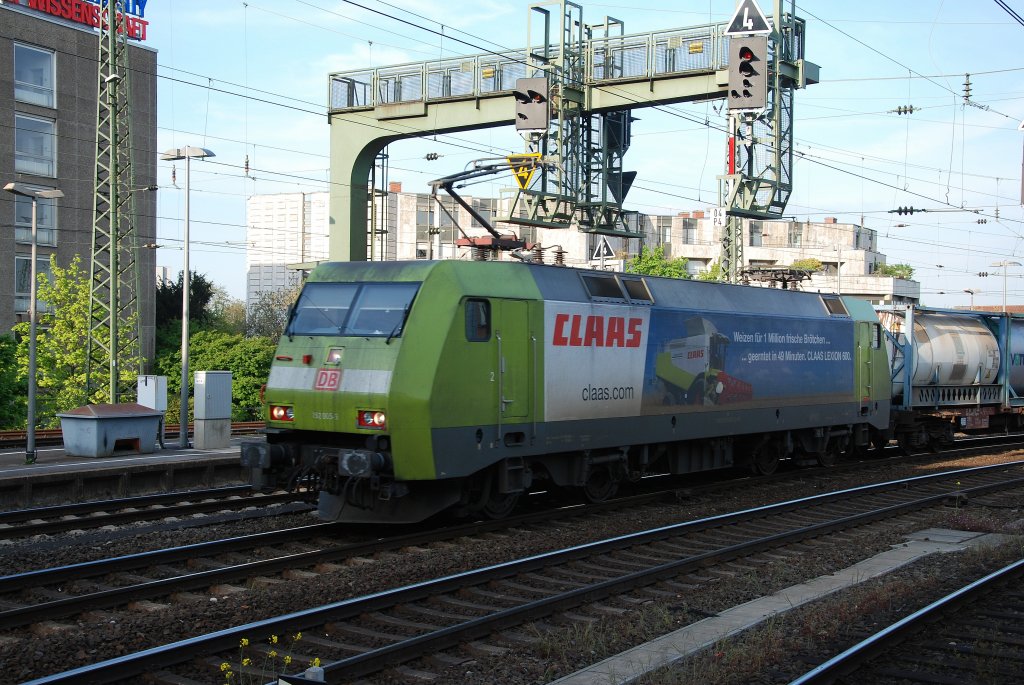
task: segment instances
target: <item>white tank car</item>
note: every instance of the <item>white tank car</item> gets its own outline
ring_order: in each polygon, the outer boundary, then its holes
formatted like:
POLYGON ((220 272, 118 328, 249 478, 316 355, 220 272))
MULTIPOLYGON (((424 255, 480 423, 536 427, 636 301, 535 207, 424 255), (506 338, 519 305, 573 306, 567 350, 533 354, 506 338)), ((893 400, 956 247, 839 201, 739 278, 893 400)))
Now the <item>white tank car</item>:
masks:
POLYGON ((1007 363, 1009 364, 1009 384, 1018 397, 1024 396, 1024 319, 1014 319, 1011 324, 1010 333, 1010 338, 1007 363))
MULTIPOLYGON (((915 311, 913 316, 914 330, 913 338, 914 352, 912 379, 914 386, 955 386, 988 385, 996 383, 1001 360, 997 338, 980 318, 952 313, 915 311)), ((879 311, 879 317, 884 327, 902 340, 906 332, 905 312, 879 311)), ((901 366, 893 378, 893 396, 902 395, 905 370, 901 366)), ((1024 387, 1024 366, 1016 369, 1020 385, 1024 387)), ((1020 351, 1024 354, 1024 326, 1021 327, 1020 351)), ((889 355, 891 361, 895 350, 890 340, 889 355)))

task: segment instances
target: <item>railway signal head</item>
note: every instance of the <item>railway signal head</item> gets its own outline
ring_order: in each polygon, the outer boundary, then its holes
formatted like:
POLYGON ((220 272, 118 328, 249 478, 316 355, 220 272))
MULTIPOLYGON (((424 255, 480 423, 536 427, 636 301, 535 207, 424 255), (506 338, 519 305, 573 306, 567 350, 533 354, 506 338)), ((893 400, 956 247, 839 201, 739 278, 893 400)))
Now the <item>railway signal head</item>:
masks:
POLYGON ((517 130, 548 130, 551 116, 547 77, 535 77, 517 79, 513 95, 515 99, 515 121, 517 130))
POLYGON ((729 109, 748 110, 763 109, 767 103, 768 77, 768 36, 755 36, 753 37, 730 37, 728 93, 727 100, 729 109))

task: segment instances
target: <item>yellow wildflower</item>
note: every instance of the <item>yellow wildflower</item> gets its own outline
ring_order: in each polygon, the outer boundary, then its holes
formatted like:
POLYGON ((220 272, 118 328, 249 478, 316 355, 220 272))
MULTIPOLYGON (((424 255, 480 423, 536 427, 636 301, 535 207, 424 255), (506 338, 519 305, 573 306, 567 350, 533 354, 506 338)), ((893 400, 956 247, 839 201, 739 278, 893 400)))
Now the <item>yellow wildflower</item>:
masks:
POLYGON ((270 638, 270 643, 273 644, 277 644, 278 642, 278 636, 273 634, 270 638))
POLYGON ((249 658, 243 658, 242 662, 242 666, 247 666, 251 665, 251 659, 249 658))
POLYGON ((240 642, 240 647, 245 647, 249 646, 249 642, 248 638, 242 638, 240 642))
POLYGON ((315 657, 311 662, 311 665, 315 667, 319 667, 321 664, 319 657, 315 657))
POLYGON ((230 669, 230 665, 228 662, 224 662, 220 664, 220 669, 223 673, 224 672, 228 671, 230 669))
POLYGON ((269 650, 268 656, 271 658, 275 658, 279 655, 278 654, 275 650, 271 650, 270 652, 269 650))
POLYGON ((285 665, 290 665, 290 664, 292 660, 291 656, 287 655, 286 655, 283 660, 285 665))

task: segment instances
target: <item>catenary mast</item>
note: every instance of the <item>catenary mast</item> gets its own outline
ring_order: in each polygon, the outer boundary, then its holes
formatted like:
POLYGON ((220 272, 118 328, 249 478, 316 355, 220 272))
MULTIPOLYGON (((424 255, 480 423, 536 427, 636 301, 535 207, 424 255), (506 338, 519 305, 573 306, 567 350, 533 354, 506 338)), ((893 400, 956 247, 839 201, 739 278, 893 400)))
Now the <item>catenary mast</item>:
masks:
POLYGON ((137 359, 139 343, 137 240, 133 193, 135 189, 132 163, 130 95, 130 71, 128 61, 128 39, 131 31, 126 24, 125 3, 121 0, 107 0, 99 33, 95 181, 94 185, 89 336, 87 343, 86 383, 89 401, 105 400, 114 404, 131 391, 132 382, 139 369, 120 368, 119 359, 137 359), (109 376, 102 374, 104 364, 109 369, 109 376))

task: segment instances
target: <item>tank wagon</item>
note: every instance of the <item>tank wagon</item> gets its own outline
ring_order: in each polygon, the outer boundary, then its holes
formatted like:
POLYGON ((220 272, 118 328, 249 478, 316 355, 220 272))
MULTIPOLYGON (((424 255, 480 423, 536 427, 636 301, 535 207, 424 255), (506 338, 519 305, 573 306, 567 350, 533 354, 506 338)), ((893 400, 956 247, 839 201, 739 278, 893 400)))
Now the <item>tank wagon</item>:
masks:
POLYGON ((304 483, 319 492, 319 514, 323 519, 359 522, 413 522, 445 510, 499 517, 508 513, 530 488, 561 488, 597 501, 611 496, 621 482, 655 472, 686 473, 741 465, 769 473, 784 457, 830 463, 841 453, 886 439, 891 433, 889 360, 880 323, 870 304, 853 298, 510 262, 418 261, 321 264, 312 272, 288 319, 266 386, 266 441, 244 443, 241 454, 257 486, 304 483))
POLYGON ((1024 409, 1024 332, 1024 321, 1001 313, 904 307, 880 310, 879 317, 886 331, 893 399, 891 434, 905 449, 933 449, 952 443, 956 431, 971 432, 1001 430, 1018 430, 1022 427, 1021 413, 1024 409))

